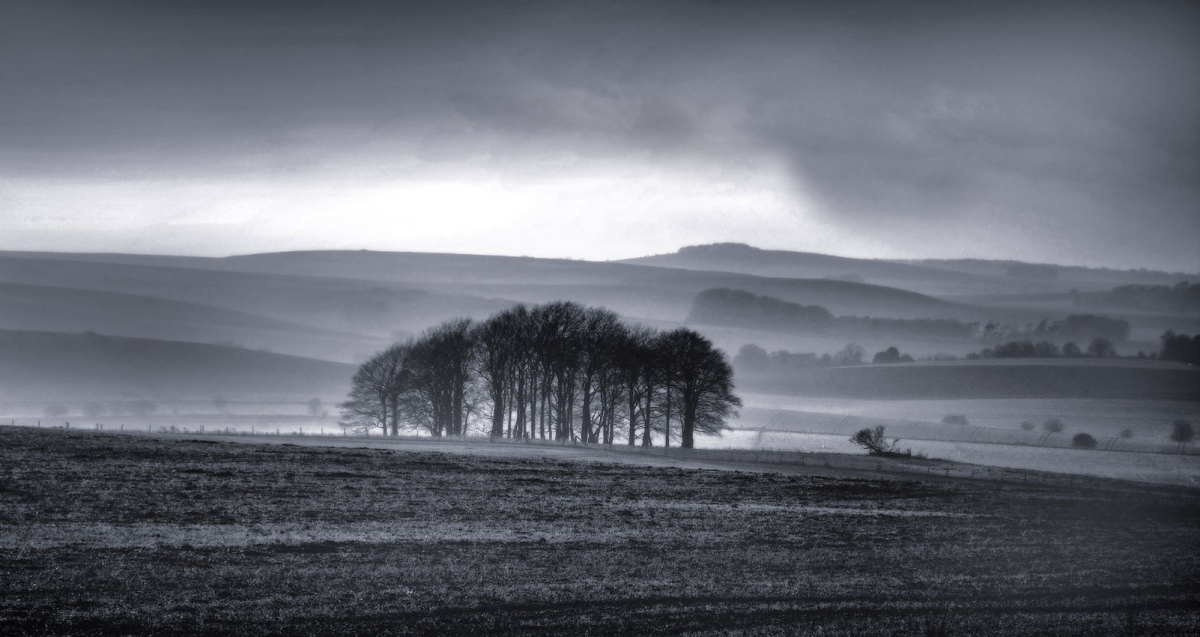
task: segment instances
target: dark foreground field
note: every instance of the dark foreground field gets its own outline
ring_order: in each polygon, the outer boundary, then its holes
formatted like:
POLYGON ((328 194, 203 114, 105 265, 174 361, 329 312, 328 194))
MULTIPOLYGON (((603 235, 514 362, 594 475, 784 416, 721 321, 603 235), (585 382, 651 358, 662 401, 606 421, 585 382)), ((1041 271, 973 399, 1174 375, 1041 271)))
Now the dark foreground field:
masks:
POLYGON ((1103 489, 963 481, 864 480, 445 454, 238 444, 0 427, 0 631, 11 634, 281 634, 634 634, 1195 635, 1200 627, 1200 492, 1105 484, 1103 489))

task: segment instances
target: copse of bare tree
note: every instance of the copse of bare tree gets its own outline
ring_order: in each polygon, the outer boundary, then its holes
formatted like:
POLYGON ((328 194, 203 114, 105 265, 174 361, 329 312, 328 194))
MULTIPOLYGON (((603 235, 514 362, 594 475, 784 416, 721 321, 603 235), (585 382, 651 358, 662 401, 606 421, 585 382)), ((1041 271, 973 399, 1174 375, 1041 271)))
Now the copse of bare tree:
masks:
POLYGON ((434 436, 460 436, 466 433, 466 425, 475 405, 477 388, 474 372, 476 365, 477 343, 470 319, 463 318, 448 321, 429 329, 411 345, 410 354, 412 384, 408 402, 419 423, 434 436))
POLYGON ((395 436, 401 428, 424 430, 434 436, 463 435, 472 424, 495 438, 535 438, 613 444, 623 429, 627 443, 649 445, 656 434, 668 445, 674 439, 691 448, 696 434, 720 433, 741 402, 733 392, 732 370, 723 353, 700 334, 683 328, 666 333, 622 324, 614 312, 570 302, 557 302, 531 307, 517 305, 476 324, 464 319, 442 323, 408 343, 395 345, 365 362, 355 374, 349 399, 340 405, 344 425, 360 430, 379 428, 395 436))
POLYGON ((665 357, 671 363, 667 367, 667 395, 669 400, 673 389, 677 401, 681 427, 681 445, 685 448, 694 447, 694 433, 711 434, 722 431, 725 419, 743 402, 733 393, 733 372, 723 353, 697 332, 683 327, 665 334, 663 342, 665 357))
POLYGON ((412 348, 411 343, 393 345, 376 354, 360 365, 351 381, 351 391, 347 400, 339 405, 343 416, 343 426, 366 432, 379 427, 385 434, 398 435, 400 404, 404 396, 411 388, 412 369, 409 360, 412 348))

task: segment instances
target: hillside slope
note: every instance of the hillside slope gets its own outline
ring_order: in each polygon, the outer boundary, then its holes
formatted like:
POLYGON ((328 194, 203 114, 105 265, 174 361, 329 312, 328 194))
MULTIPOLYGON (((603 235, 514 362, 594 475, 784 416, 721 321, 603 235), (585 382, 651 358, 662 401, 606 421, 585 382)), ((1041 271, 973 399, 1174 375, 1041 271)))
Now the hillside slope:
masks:
POLYGON ((964 361, 799 369, 788 371, 759 372, 738 369, 738 386, 744 390, 805 396, 824 396, 868 399, 1068 398, 1200 400, 1200 369, 1175 363, 1112 359, 1008 359, 1004 360, 964 361))
POLYGON ((627 259, 623 263, 698 270, 722 271, 785 278, 828 278, 860 281, 910 290, 934 296, 950 298, 965 296, 1002 298, 1013 295, 1069 293, 1073 290, 1085 291, 1106 290, 1116 286, 1134 283, 1174 284, 1189 277, 1185 274, 1150 271, 1129 271, 1048 264, 1032 264, 1011 260, 954 259, 950 260, 893 260, 850 258, 822 254, 780 250, 764 250, 735 242, 685 247, 674 253, 627 259), (1014 273, 1037 270, 1050 276, 1046 278, 1019 276, 1014 273))
POLYGON ((812 253, 778 250, 765 250, 742 244, 724 243, 685 247, 674 253, 627 259, 623 263, 675 268, 732 272, 780 278, 823 278, 855 281, 905 289, 936 296, 963 294, 988 294, 1022 291, 1044 291, 1047 286, 1010 281, 1000 277, 961 272, 915 264, 905 264, 882 260, 851 258, 812 253))
POLYGON ((157 401, 206 400, 219 396, 229 400, 302 401, 315 397, 330 401, 344 398, 354 369, 352 365, 225 346, 85 334, 0 330, 0 401, 56 401, 145 399, 157 401))
POLYGON ((67 288, 0 283, 0 329, 50 331, 76 333, 89 331, 118 336, 210 343, 236 344, 255 349, 264 348, 317 358, 345 361, 347 352, 368 352, 384 347, 386 340, 311 327, 287 321, 205 305, 164 299, 149 296, 67 288))

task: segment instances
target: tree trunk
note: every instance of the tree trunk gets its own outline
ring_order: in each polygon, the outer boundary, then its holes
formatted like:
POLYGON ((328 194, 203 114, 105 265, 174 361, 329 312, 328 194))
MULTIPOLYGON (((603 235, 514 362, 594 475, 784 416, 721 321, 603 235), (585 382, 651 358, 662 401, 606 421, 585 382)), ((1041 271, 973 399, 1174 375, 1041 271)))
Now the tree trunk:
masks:
POLYGON ((517 399, 516 430, 516 438, 525 438, 526 409, 527 399, 525 395, 524 373, 519 371, 518 376, 516 393, 517 399))
POLYGON ((493 407, 492 419, 491 438, 496 439, 504 436, 504 396, 495 396, 495 401, 493 407))
POLYGON ((651 430, 651 418, 653 395, 653 385, 647 382, 646 389, 646 405, 644 411, 644 426, 642 442, 642 447, 652 447, 651 430))
POLYGON ((682 427, 682 438, 681 447, 690 449, 694 447, 694 428, 696 417, 696 408, 692 401, 685 397, 682 427))
POLYGON ((667 382, 666 387, 666 405, 664 423, 664 447, 670 447, 670 432, 672 405, 671 385, 667 382))

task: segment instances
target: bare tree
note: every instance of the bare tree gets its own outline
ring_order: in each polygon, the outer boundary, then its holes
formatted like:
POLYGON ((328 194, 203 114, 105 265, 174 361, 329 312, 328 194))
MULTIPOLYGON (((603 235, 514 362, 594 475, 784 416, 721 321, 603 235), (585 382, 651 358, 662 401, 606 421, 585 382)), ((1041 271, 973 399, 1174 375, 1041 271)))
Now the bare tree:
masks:
MULTIPOLYGON (((629 446, 635 446, 640 417, 649 407, 649 402, 646 398, 648 391, 653 391, 653 383, 647 383, 652 359, 651 345, 656 337, 656 332, 650 328, 639 326, 628 331, 618 346, 615 362, 620 375, 625 401, 628 442, 629 446)), ((643 420, 643 427, 650 421, 648 417, 643 420)))
POLYGON ((401 425, 424 428, 433 436, 463 435, 474 418, 486 415, 490 437, 533 438, 613 444, 620 426, 626 427, 629 444, 634 445, 640 433, 643 445, 652 445, 652 433, 660 432, 669 446, 674 422, 680 423, 678 434, 686 447, 693 446, 695 434, 718 434, 741 401, 733 394, 732 371, 722 352, 695 331, 682 329, 663 335, 646 328, 628 329, 612 311, 566 302, 555 302, 530 308, 520 305, 503 311, 476 325, 468 319, 450 320, 426 331, 417 340, 390 348, 372 357, 356 371, 349 399, 340 405, 347 426, 396 432, 401 425))
POLYGON ((577 303, 560 301, 538 307, 541 320, 539 337, 543 359, 548 374, 545 389, 549 390, 554 421, 554 436, 556 440, 568 441, 574 438, 573 418, 579 371, 582 359, 582 335, 586 319, 584 308, 577 303))
POLYGON ((615 367, 617 351, 621 338, 627 331, 614 312, 600 308, 585 308, 578 352, 579 352, 579 376, 581 415, 579 439, 584 442, 597 442, 597 432, 593 417, 598 409, 602 422, 606 404, 605 399, 610 399, 611 388, 608 383, 610 370, 615 367))
POLYGON ((1170 439, 1178 444, 1182 448, 1194 439, 1195 435, 1195 431, 1191 422, 1180 418, 1172 423, 1172 432, 1170 435, 1170 439))
POLYGON ((413 394, 411 398, 415 413, 421 416, 423 425, 435 436, 450 435, 457 436, 464 435, 473 402, 471 398, 476 342, 471 320, 463 318, 447 321, 426 331, 411 347, 410 356, 413 394))
POLYGON ((884 434, 884 428, 882 425, 872 428, 864 428, 855 433, 850 439, 850 441, 866 449, 870 455, 884 455, 895 453, 896 444, 899 442, 896 439, 889 443, 884 434))
POLYGON ((520 340, 522 324, 527 321, 528 312, 524 305, 518 305, 493 316, 476 328, 474 338, 479 342, 478 376, 492 402, 490 437, 495 438, 503 437, 505 417, 511 413, 510 396, 517 391, 512 385, 521 361, 522 349, 528 345, 520 340))
MULTIPOLYGON (((680 328, 666 334, 663 340, 664 353, 669 365, 666 386, 676 404, 681 426, 681 445, 685 448, 693 448, 695 433, 716 434, 727 428, 725 419, 737 413, 733 410, 743 403, 733 392, 733 372, 723 353, 707 339, 693 330, 680 328)), ((669 421, 666 430, 669 436, 669 421)))
POLYGON ((341 424, 345 427, 367 432, 375 428, 383 430, 384 434, 399 435, 401 405, 404 394, 409 390, 411 381, 410 361, 412 346, 406 343, 393 345, 371 357, 358 368, 351 381, 351 390, 347 401, 339 404, 343 420, 341 424))

